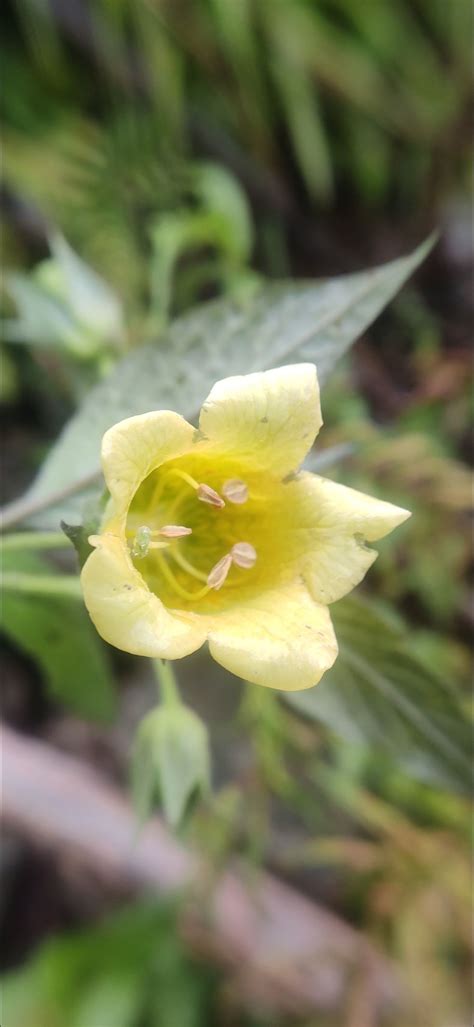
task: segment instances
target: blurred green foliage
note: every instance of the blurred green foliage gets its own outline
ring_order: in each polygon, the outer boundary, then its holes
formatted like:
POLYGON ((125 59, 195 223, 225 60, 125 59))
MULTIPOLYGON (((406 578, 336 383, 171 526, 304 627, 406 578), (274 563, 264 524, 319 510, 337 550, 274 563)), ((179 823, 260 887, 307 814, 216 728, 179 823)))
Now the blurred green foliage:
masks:
MULTIPOLYGON (((214 295, 240 299, 252 295, 262 276, 314 271, 307 225, 319 239, 328 223, 337 255, 364 224, 385 237, 388 223, 430 227, 467 187, 470 146, 468 109, 472 83, 470 0, 254 0, 94 0, 89 5, 17 0, 8 8, 2 45, 3 72, 9 84, 2 97, 4 123, 5 253, 15 271, 5 284, 6 326, 0 397, 8 410, 47 403, 47 418, 60 393, 70 410, 125 350, 160 336, 173 316, 214 295), (100 326, 89 302, 91 284, 109 318, 100 326), (89 286, 85 303, 78 289, 81 281, 89 286)), ((409 1003, 395 1027, 463 1023, 469 990, 469 848, 467 803, 429 765, 424 741, 418 764, 382 738, 393 726, 394 712, 358 685, 357 739, 344 735, 338 709, 302 716, 262 689, 248 689, 228 736, 249 747, 242 773, 197 807, 184 833, 218 868, 237 852, 251 868, 266 862, 298 883, 309 880, 319 896, 360 927, 396 962, 409 1003)), ((468 374, 461 346, 446 347, 445 329, 418 287, 412 287, 371 335, 373 349, 355 360, 384 363, 384 331, 393 340, 382 383, 385 399, 399 374, 402 394, 375 425, 373 394, 346 365, 324 391, 324 447, 352 446, 328 475, 409 508, 415 516, 382 550, 347 630, 360 641, 377 635, 380 677, 396 681, 398 646, 403 645, 406 688, 418 694, 417 665, 429 714, 429 681, 468 712, 468 514, 473 486, 462 457, 470 409, 468 374), (383 638, 397 639, 387 655, 383 638), (370 614, 358 623, 364 603, 370 614)), ((230 1022, 247 1027, 280 1027, 228 1008, 219 977, 183 951, 174 908, 146 903, 82 932, 48 942, 26 967, 5 980, 5 1027, 201 1027, 230 1022)), ((14 645, 34 659, 52 694, 82 715, 107 718, 115 706, 107 656, 72 598, 8 594, 4 601, 5 629, 14 645)), ((25 553, 22 572, 57 574, 57 567, 25 553)), ((336 665, 348 703, 354 700, 354 668, 336 665)), ((463 738, 446 728, 444 740, 464 749, 463 738)), ((36 437, 27 452, 31 463, 38 456, 36 437)))
POLYGON ((10 974, 3 982, 3 1013, 7 1027, 65 1027, 137 1027, 200 1027, 211 1022, 215 974, 190 959, 178 937, 175 911, 173 907, 151 901, 125 910, 94 929, 49 942, 34 959, 27 970, 10 974))
POLYGON ((36 553, 20 549, 9 549, 0 543, 0 558, 2 574, 2 630, 10 641, 35 661, 44 678, 50 698, 65 704, 82 717, 103 722, 111 722, 116 711, 116 692, 106 652, 93 629, 85 610, 75 597, 50 594, 46 602, 41 590, 22 591, 14 585, 19 579, 39 583, 44 575, 49 583, 61 582, 65 580, 51 564, 36 553))
POLYGON ((97 0, 70 13, 66 1, 53 7, 33 0, 16 0, 3 42, 4 67, 10 86, 3 96, 6 152, 4 175, 8 187, 41 210, 120 291, 132 312, 148 283, 149 226, 164 214, 168 247, 199 251, 198 284, 215 282, 216 254, 223 245, 225 262, 239 241, 239 259, 251 243, 243 203, 218 169, 207 183, 201 181, 191 158, 194 146, 226 164, 248 187, 257 207, 263 254, 267 229, 274 239, 268 259, 281 275, 286 257, 277 253, 278 224, 292 206, 298 182, 305 184, 306 202, 328 209, 342 193, 370 210, 388 204, 404 213, 430 210, 469 166, 468 108, 471 84, 471 6, 468 0, 399 0, 395 8, 391 0, 354 4, 352 0, 202 0, 167 0, 162 3, 97 0), (230 218, 235 228, 230 236, 224 223, 230 218))

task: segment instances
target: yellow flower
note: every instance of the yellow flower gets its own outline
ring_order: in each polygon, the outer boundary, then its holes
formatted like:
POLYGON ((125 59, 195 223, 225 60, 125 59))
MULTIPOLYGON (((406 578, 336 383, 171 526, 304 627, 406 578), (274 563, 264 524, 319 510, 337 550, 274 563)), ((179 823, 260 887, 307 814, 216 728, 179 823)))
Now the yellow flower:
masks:
POLYGON ((106 432, 102 446, 102 465, 110 496, 101 533, 89 539, 95 548, 84 565, 82 579, 85 601, 94 625, 105 640, 121 649, 144 656, 174 659, 186 656, 208 641, 213 658, 233 673, 252 682, 284 690, 303 689, 315 685, 337 657, 337 645, 327 605, 341 598, 361 580, 378 554, 364 544, 384 536, 409 516, 408 512, 298 468, 322 425, 316 367, 307 363, 221 380, 214 386, 201 411, 198 431, 174 411, 157 411, 125 419, 106 432))

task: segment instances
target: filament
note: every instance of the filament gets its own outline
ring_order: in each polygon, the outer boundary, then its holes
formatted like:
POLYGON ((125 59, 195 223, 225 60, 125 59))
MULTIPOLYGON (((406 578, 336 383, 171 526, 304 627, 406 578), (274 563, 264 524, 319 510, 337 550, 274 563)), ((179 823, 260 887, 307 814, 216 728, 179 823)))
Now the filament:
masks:
POLYGON ((207 582, 207 575, 196 568, 188 561, 178 549, 173 547, 174 548, 170 548, 170 554, 181 567, 182 569, 186 571, 198 580, 205 582, 207 582))
POLYGON ((179 583, 168 564, 165 558, 158 552, 157 556, 160 568, 164 576, 173 589, 183 598, 189 601, 194 601, 202 598, 210 592, 210 587, 206 585, 203 589, 193 593, 186 589, 179 583))

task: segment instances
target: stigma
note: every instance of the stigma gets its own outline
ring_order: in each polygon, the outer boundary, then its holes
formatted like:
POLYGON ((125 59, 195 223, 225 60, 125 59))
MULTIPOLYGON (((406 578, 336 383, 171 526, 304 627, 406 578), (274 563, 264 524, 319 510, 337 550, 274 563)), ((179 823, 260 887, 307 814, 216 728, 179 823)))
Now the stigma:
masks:
POLYGON ((143 525, 136 530, 131 546, 131 554, 134 558, 141 559, 145 558, 148 554, 150 550, 165 548, 174 540, 178 540, 192 534, 192 529, 186 526, 169 524, 171 525, 165 525, 156 530, 152 530, 149 526, 143 525))

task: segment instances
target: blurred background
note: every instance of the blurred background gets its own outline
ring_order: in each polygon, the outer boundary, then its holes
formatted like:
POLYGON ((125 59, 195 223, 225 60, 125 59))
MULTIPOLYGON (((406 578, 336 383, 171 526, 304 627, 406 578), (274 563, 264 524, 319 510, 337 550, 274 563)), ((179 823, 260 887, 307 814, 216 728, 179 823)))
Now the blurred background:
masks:
MULTIPOLYGON (((467 719, 469 703, 470 571, 472 253, 471 134, 472 74, 472 8, 470 0, 97 0, 11 0, 6 4, 2 47, 4 155, 2 197, 4 263, 2 367, 3 502, 15 499, 29 485, 55 437, 89 389, 144 338, 160 339, 171 318, 214 296, 240 296, 262 279, 324 277, 362 269, 407 253, 436 227, 441 237, 423 266, 337 369, 323 395, 323 448, 339 447, 340 460, 322 473, 413 510, 413 520, 385 545, 356 601, 340 608, 338 629, 366 641, 369 661, 373 636, 390 639, 381 674, 398 688, 394 638, 402 637, 415 701, 427 713, 436 700, 430 681, 454 690, 467 719), (75 253, 78 275, 95 269, 98 306, 85 309, 63 279, 64 238, 75 253)), ((201 654, 178 668, 184 698, 210 726, 214 794, 195 806, 181 830, 181 843, 204 854, 216 874, 239 856, 249 883, 261 865, 356 932, 359 946, 373 945, 394 971, 396 1000, 383 1014, 392 1027, 460 1027, 468 1016, 470 961, 468 802, 465 789, 419 745, 412 759, 403 759, 388 702, 372 710, 360 682, 355 701, 350 670, 342 661, 336 686, 351 695, 358 734, 343 729, 337 703, 316 720, 308 709, 283 706, 275 695, 228 679, 201 654)), ((288 1009, 264 979, 259 996, 183 929, 180 901, 149 902, 111 890, 84 865, 8 826, 1 861, 5 1027, 305 1027, 372 1027, 380 1022, 372 984, 340 964, 332 1000, 288 1009)), ((69 646, 55 644, 50 621, 65 616, 55 607, 49 614, 30 603, 5 602, 3 718, 26 739, 41 739, 56 751, 74 755, 126 792, 130 750, 136 726, 155 700, 147 665, 103 646, 81 624, 69 646)))

